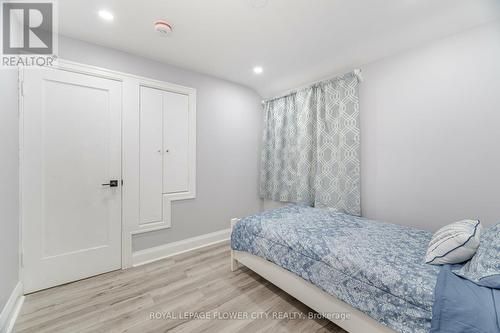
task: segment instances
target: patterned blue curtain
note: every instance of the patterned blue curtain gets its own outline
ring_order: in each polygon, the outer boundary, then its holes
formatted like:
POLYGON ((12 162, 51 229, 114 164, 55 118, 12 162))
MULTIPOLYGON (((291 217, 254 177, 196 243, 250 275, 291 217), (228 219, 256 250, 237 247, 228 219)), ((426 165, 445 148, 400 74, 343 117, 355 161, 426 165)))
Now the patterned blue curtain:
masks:
POLYGON ((261 170, 260 192, 262 198, 279 201, 305 203, 319 207, 328 207, 350 214, 359 216, 361 212, 360 205, 360 156, 359 102, 358 95, 359 77, 355 72, 337 78, 319 83, 286 96, 266 101, 264 109, 265 114, 261 170))

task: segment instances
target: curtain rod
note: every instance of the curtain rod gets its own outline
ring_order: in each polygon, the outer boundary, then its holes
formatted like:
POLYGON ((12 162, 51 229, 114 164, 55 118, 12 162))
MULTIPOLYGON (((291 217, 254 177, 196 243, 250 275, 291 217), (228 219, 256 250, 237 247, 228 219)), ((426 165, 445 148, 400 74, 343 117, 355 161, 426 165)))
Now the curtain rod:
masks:
POLYGON ((288 90, 274 97, 262 100, 261 103, 264 104, 269 101, 271 101, 277 99, 296 93, 301 90, 306 89, 322 82, 334 79, 343 76, 347 74, 352 73, 357 76, 360 82, 363 82, 362 71, 358 68, 353 70, 339 74, 335 74, 319 80, 304 84, 297 88, 288 90))

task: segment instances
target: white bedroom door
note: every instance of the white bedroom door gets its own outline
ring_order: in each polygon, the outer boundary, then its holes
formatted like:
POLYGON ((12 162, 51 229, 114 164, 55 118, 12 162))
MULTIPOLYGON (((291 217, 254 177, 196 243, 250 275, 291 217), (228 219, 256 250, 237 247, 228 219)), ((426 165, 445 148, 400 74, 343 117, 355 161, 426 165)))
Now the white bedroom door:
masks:
POLYGON ((121 83, 113 80, 56 69, 29 69, 24 71, 21 156, 22 216, 23 279, 26 294, 36 291, 121 268, 121 83))

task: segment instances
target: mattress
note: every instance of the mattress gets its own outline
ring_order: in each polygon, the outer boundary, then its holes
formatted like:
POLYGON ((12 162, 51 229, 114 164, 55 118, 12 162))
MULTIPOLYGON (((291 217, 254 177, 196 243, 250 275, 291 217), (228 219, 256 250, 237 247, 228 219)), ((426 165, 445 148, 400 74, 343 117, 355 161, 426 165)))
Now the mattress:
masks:
POLYGON ((428 332, 430 328, 435 287, 439 268, 424 263, 425 251, 433 234, 427 231, 356 217, 329 210, 297 205, 290 205, 244 218, 235 225, 231 237, 231 246, 233 250, 244 251, 263 258, 288 270, 398 332, 428 332))

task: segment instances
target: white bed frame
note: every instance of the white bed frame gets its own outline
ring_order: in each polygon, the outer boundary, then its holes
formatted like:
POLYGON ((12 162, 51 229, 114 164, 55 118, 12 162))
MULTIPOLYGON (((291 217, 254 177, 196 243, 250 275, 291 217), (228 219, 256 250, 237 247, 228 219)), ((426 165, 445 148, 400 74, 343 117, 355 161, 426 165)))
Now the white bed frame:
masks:
MULTIPOLYGON (((327 293, 296 275, 260 257, 242 251, 231 250, 231 271, 237 270, 240 264, 247 267, 314 310, 323 315, 345 330, 351 333, 395 333, 395 331, 377 321, 346 303, 327 293), (327 314, 348 314, 350 318, 336 320, 327 314)), ((235 218, 231 220, 231 231, 236 223, 241 219, 235 218)))

